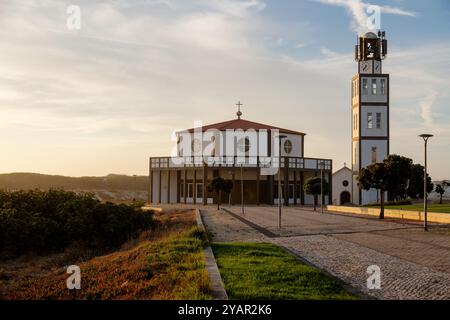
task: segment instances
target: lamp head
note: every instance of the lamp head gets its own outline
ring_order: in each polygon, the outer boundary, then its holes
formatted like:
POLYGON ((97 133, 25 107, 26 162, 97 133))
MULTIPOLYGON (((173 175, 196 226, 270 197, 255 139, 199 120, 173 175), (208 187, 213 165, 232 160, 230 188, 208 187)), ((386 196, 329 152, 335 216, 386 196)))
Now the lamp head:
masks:
POLYGON ((422 134, 418 136, 424 139, 424 140, 428 140, 430 138, 435 136, 431 134, 422 134))

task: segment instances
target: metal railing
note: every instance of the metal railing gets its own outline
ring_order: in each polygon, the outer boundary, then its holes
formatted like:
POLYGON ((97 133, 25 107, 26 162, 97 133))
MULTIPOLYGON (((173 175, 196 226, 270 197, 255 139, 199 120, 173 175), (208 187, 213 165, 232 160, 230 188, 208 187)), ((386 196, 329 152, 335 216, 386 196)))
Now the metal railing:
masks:
POLYGON ((323 170, 328 171, 332 170, 332 159, 326 159, 311 158, 295 157, 231 157, 227 156, 217 157, 211 156, 207 157, 154 157, 150 158, 150 169, 190 168, 199 167, 228 168, 240 168, 241 166, 245 168, 262 168, 279 167, 284 168, 286 167, 294 169, 321 170, 321 163, 323 163, 323 170))

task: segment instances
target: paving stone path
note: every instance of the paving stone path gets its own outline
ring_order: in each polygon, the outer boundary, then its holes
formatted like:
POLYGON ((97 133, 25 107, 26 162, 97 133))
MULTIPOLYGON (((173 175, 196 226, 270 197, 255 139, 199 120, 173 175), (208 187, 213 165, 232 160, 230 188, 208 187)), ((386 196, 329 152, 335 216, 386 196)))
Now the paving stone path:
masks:
POLYGON ((285 247, 295 254, 345 282, 363 294, 379 299, 450 299, 450 236, 433 233, 426 233, 417 225, 392 221, 380 221, 376 219, 356 217, 329 213, 321 214, 308 209, 296 208, 283 208, 283 227, 281 231, 277 229, 277 209, 272 207, 248 207, 243 217, 238 208, 227 208, 232 214, 208 208, 201 212, 207 229, 213 234, 213 241, 220 242, 236 241, 255 242, 270 242, 285 247), (381 290, 371 290, 367 289, 367 268, 373 265, 379 266, 381 273, 381 290), (261 232, 263 228, 268 232, 261 232))

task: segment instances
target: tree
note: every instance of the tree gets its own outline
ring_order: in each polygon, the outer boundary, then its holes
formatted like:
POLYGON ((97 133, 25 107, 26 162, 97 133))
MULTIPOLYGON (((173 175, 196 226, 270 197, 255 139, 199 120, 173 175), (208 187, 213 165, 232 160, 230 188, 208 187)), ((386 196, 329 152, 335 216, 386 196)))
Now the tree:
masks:
POLYGON ((207 189, 216 193, 218 197, 217 206, 217 210, 220 210, 221 198, 222 192, 225 192, 226 194, 230 194, 233 188, 233 182, 229 180, 226 180, 220 177, 215 177, 210 183, 207 189))
MULTIPOLYGON (((390 155, 383 161, 386 171, 386 172, 390 173, 386 176, 386 184, 389 197, 393 200, 398 200, 407 198, 407 191, 408 183, 410 178, 411 168, 413 165, 412 159, 398 155, 390 155)), ((422 190, 423 188, 423 179, 422 181, 422 190)))
POLYGON ((233 182, 230 180, 225 180, 223 186, 223 191, 227 194, 228 194, 229 203, 231 203, 231 193, 234 186, 233 182))
MULTIPOLYGON (((317 196, 322 193, 321 192, 321 185, 322 179, 319 177, 312 177, 307 180, 306 181, 304 185, 304 190, 306 194, 313 195, 314 197, 314 211, 316 211, 317 201, 317 196)), ((329 185, 327 181, 323 180, 323 193, 324 195, 328 193, 329 191, 329 185)))
MULTIPOLYGON (((424 195, 424 167, 419 164, 413 164, 410 169, 409 180, 408 186, 406 190, 406 195, 413 199, 423 199, 424 195)), ((433 192, 434 186, 432 183, 431 177, 427 173, 427 193, 433 192)))
POLYGON ((435 191, 440 195, 440 204, 442 204, 442 201, 443 195, 445 192, 445 190, 441 184, 438 184, 436 187, 435 191))
POLYGON ((375 189, 379 190, 380 194, 380 214, 379 218, 384 220, 384 212, 385 192, 390 188, 389 183, 390 177, 388 177, 388 169, 384 162, 382 163, 375 163, 366 167, 361 169, 358 177, 358 181, 359 187, 365 190, 375 189))
MULTIPOLYGON (((388 192, 390 198, 396 200, 405 198, 409 196, 413 198, 417 198, 423 195, 423 167, 413 163, 411 159, 397 155, 390 155, 381 163, 375 163, 361 170, 358 179, 359 187, 365 190, 376 189, 380 191, 380 219, 384 219, 384 212, 385 192, 388 192)), ((433 189, 430 177, 427 177, 428 185, 427 189, 430 193, 433 189)))

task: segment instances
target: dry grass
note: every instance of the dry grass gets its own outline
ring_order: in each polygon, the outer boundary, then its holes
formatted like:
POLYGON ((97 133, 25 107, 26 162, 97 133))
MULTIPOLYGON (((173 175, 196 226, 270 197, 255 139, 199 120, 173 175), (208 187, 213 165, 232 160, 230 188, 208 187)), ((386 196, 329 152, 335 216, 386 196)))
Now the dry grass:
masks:
POLYGON ((92 255, 94 253, 73 251, 62 254, 45 257, 22 257, 16 260, 0 264, 0 299, 16 300, 29 299, 163 299, 209 299, 209 281, 204 266, 203 245, 202 234, 197 230, 194 213, 189 211, 175 211, 167 213, 157 213, 155 217, 158 222, 158 226, 150 232, 143 233, 140 238, 125 244, 119 251, 80 263, 80 257, 92 255), (66 280, 68 276, 65 272, 66 268, 60 265, 67 265, 78 264, 81 269, 81 290, 75 291, 69 291, 66 287, 66 280))

